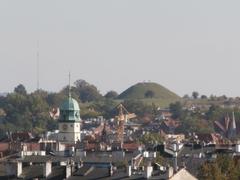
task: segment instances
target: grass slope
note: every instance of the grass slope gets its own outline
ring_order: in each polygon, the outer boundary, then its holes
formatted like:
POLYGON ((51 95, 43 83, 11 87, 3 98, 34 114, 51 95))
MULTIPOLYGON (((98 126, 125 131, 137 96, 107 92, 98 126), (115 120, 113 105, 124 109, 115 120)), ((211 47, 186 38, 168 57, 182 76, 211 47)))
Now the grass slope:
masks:
POLYGON ((143 101, 146 103, 151 104, 149 103, 154 103, 161 106, 167 106, 170 104, 168 103, 174 102, 181 99, 180 98, 180 97, 166 88, 156 83, 152 83, 138 83, 137 84, 132 86, 123 92, 117 97, 120 99, 138 99, 143 101), (147 98, 146 99, 145 94, 147 91, 151 91, 154 92, 154 97, 152 98, 147 98))

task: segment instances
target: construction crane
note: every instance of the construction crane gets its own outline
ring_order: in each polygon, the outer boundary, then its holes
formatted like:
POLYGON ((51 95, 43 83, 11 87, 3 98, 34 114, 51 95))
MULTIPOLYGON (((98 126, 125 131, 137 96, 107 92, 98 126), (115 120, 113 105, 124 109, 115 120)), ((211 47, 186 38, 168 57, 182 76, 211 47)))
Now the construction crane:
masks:
POLYGON ((125 107, 121 104, 120 103, 117 107, 118 111, 119 109, 119 114, 114 118, 118 121, 117 134, 117 142, 120 142, 122 146, 124 139, 124 125, 128 120, 136 117, 135 113, 129 113, 125 107))

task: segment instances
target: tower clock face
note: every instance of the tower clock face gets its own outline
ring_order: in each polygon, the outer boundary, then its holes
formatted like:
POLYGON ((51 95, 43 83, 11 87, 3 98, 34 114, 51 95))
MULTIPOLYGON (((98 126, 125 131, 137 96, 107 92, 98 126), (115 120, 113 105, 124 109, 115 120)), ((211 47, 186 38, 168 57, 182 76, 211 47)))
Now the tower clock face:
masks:
POLYGON ((68 125, 67 124, 63 124, 62 128, 63 130, 67 130, 68 129, 68 125))

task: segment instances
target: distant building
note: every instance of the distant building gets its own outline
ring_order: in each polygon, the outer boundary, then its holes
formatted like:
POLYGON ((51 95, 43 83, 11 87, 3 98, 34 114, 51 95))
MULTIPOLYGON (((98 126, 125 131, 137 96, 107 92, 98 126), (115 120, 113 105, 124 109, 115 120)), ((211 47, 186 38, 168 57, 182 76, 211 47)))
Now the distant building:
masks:
POLYGON ((164 133, 169 134, 174 134, 176 127, 177 129, 180 125, 180 121, 172 119, 172 118, 165 120, 160 123, 160 128, 163 132, 164 130, 164 133))

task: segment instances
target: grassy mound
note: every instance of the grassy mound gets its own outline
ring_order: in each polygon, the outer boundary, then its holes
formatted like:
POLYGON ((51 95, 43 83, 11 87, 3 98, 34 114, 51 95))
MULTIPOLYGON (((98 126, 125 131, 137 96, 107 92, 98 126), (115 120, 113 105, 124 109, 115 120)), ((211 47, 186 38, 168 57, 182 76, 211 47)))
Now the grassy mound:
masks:
POLYGON ((137 83, 137 84, 132 86, 123 92, 118 96, 118 99, 137 99, 142 100, 147 103, 154 103, 163 106, 167 106, 169 103, 174 102, 180 100, 180 97, 166 88, 156 83, 149 82, 145 83, 146 82, 142 83, 137 83))

